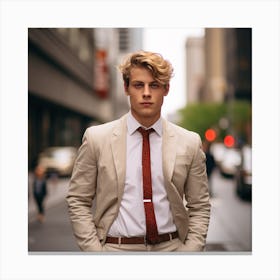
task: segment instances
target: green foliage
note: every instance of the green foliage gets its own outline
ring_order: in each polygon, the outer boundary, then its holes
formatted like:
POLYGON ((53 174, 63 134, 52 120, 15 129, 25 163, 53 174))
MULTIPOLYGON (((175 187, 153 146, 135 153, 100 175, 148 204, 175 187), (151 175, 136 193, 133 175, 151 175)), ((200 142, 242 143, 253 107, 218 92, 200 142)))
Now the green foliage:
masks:
POLYGON ((232 109, 232 129, 235 134, 243 139, 247 140, 248 143, 249 139, 246 139, 249 137, 248 132, 249 126, 251 129, 252 115, 251 104, 247 102, 242 101, 244 102, 239 101, 234 103, 232 109))
POLYGON ((226 133, 230 132, 231 133, 238 137, 242 137, 246 142, 248 139, 248 127, 251 123, 251 103, 244 101, 236 101, 229 103, 201 103, 189 104, 184 108, 179 111, 181 121, 180 121, 179 125, 189 130, 197 132, 203 140, 205 131, 210 128, 214 128, 216 130, 219 140, 223 139, 226 133), (222 118, 226 118, 229 122, 229 127, 226 129, 220 128, 219 123, 222 118))

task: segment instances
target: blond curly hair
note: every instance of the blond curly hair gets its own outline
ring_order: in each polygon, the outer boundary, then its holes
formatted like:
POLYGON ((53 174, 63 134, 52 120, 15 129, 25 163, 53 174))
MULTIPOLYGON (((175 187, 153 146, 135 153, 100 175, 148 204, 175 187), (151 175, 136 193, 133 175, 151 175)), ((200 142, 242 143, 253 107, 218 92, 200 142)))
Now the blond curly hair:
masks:
POLYGON ((145 51, 141 51, 135 52, 128 55, 125 59, 123 63, 118 66, 119 69, 122 74, 123 79, 126 86, 129 86, 130 75, 131 71, 134 67, 142 67, 150 71, 150 72, 156 81, 165 86, 168 85, 173 75, 173 68, 170 62, 164 59, 161 54, 152 52, 145 51))

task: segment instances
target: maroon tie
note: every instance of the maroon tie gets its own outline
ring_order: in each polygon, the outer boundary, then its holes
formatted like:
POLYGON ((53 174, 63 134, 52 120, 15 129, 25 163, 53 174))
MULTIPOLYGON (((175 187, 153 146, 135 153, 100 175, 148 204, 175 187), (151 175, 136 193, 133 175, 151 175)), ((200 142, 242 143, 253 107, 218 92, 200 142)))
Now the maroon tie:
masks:
POLYGON ((151 172, 150 151, 149 134, 154 130, 152 129, 146 130, 140 127, 139 126, 138 130, 142 135, 143 139, 142 150, 142 165, 143 187, 143 197, 144 205, 146 220, 146 238, 149 243, 156 243, 158 235, 158 233, 156 221, 152 199, 152 187, 151 172))

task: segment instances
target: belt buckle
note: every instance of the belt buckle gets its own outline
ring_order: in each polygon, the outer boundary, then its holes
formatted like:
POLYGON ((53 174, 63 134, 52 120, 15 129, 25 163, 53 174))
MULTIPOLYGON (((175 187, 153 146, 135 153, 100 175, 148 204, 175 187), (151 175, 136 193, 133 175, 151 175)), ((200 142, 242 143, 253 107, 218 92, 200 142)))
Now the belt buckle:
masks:
POLYGON ((155 245, 159 243, 160 243, 159 239, 157 239, 153 241, 147 239, 146 236, 144 237, 145 245, 155 245))

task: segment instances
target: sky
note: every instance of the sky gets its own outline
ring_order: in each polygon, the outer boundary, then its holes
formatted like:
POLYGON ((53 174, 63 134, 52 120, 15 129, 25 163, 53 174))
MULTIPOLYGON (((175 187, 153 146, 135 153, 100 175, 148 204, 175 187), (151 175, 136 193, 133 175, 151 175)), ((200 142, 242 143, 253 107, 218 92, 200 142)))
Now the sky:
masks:
POLYGON ((170 85, 170 90, 168 95, 165 99, 164 104, 162 108, 162 115, 166 117, 170 114, 175 113, 179 109, 185 106, 187 101, 186 84, 186 44, 187 38, 191 36, 200 37, 204 36, 204 29, 200 28, 187 29, 185 28, 145 28, 143 34, 143 47, 145 50, 157 52, 163 55, 164 58, 170 61, 173 66, 174 70, 174 76, 171 80, 170 85))

